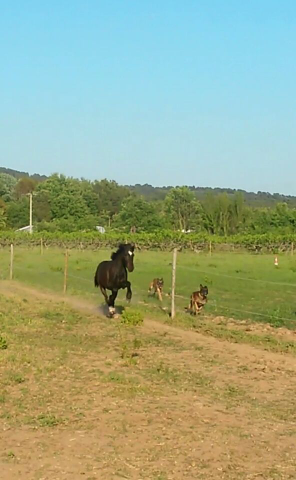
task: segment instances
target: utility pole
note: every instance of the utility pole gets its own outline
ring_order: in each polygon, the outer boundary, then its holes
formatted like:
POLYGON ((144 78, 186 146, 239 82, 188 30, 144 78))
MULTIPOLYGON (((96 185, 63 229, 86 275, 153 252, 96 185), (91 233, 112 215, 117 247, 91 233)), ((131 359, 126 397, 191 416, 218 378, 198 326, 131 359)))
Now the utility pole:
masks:
POLYGON ((33 194, 31 193, 27 194, 29 195, 30 205, 30 222, 29 227, 30 227, 29 231, 31 235, 33 231, 32 216, 33 207, 32 202, 33 204, 32 200, 33 194))

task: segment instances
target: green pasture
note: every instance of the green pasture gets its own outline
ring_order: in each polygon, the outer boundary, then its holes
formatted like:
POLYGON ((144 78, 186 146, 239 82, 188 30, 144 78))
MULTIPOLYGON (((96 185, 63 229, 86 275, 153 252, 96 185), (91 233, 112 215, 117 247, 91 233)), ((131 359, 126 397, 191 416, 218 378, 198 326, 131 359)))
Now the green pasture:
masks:
MULTIPOLYGON (((209 291, 209 301, 204 312, 208 314, 230 317, 238 320, 247 319, 254 321, 267 322, 277 327, 284 326, 294 330, 296 323, 296 305, 295 301, 296 285, 296 257, 289 254, 279 255, 279 268, 274 268, 274 255, 253 255, 245 253, 215 253, 211 256, 205 253, 179 252, 177 260, 176 287, 177 314, 183 313, 191 292, 199 288, 200 283, 207 284, 209 291)), ((55 248, 45 249, 42 256, 38 248, 26 249, 22 247, 15 247, 14 258, 14 279, 41 289, 47 289, 62 293, 64 276, 64 250, 55 248)), ((137 251, 135 257, 135 271, 129 275, 133 292, 133 303, 141 305, 145 302, 148 310, 155 311, 159 304, 158 300, 148 296, 148 285, 155 276, 163 276, 165 284, 164 292, 169 294, 171 289, 172 252, 137 251)), ((93 279, 96 267, 100 261, 110 258, 111 250, 89 251, 70 250, 69 258, 68 294, 84 297, 95 303, 103 303, 101 293, 93 286, 93 279)), ((0 250, 0 277, 6 280, 9 276, 9 265, 10 253, 8 247, 0 250)), ((125 304, 125 294, 122 290, 118 296, 117 305, 125 304)), ((169 309, 170 297, 165 295, 163 305, 169 309)))

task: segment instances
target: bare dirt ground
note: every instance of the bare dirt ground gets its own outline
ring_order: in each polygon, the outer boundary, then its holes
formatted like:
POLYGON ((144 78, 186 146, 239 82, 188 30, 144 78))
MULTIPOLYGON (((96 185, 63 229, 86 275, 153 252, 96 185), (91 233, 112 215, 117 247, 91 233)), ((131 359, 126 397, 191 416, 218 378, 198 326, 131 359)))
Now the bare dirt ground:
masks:
MULTIPOLYGON (((119 326, 119 320, 110 320, 100 316, 94 306, 73 297, 62 298, 13 283, 0 282, 0 335, 7 340, 7 349, 0 350, 0 479, 5 480, 147 479, 155 480, 186 479, 272 480, 296 478, 296 356, 292 337, 290 354, 286 342, 277 344, 278 352, 268 350, 269 337, 263 337, 262 345, 253 346, 245 335, 237 344, 222 336, 217 338, 203 326, 203 332, 187 330, 146 318, 143 325, 135 329, 119 326)), ((272 336, 281 339, 281 333, 271 332, 272 336)))

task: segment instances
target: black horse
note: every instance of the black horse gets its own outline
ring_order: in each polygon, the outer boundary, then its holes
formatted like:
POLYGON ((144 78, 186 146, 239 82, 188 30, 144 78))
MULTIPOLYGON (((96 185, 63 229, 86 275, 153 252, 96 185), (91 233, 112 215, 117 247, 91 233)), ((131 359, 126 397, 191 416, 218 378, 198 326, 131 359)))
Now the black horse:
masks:
POLYGON ((116 252, 112 253, 111 257, 111 261, 104 261, 99 264, 96 271, 94 279, 95 287, 100 287, 102 293, 109 308, 110 317, 114 315, 115 311, 114 305, 119 289, 127 289, 126 299, 130 301, 132 297, 131 284, 128 280, 127 270, 131 273, 134 269, 134 245, 130 244, 121 244, 116 252), (106 290, 111 290, 112 294, 108 297, 106 290))

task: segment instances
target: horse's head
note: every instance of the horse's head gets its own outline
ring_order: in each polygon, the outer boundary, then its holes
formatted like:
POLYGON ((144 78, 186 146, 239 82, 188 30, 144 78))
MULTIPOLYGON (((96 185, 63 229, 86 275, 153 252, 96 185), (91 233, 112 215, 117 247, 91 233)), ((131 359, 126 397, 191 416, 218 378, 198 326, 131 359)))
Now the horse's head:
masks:
POLYGON ((134 268, 134 245, 130 244, 126 244, 124 247, 124 254, 125 264, 129 272, 133 272, 134 268))
POLYGON ((134 245, 130 244, 123 244, 119 245, 118 250, 111 255, 111 259, 114 260, 121 258, 122 259, 125 266, 128 270, 131 273, 134 269, 134 262, 133 264, 134 256, 134 245))
POLYGON ((208 293, 208 287, 206 286, 202 286, 204 285, 200 284, 200 294, 205 298, 207 297, 208 293))

